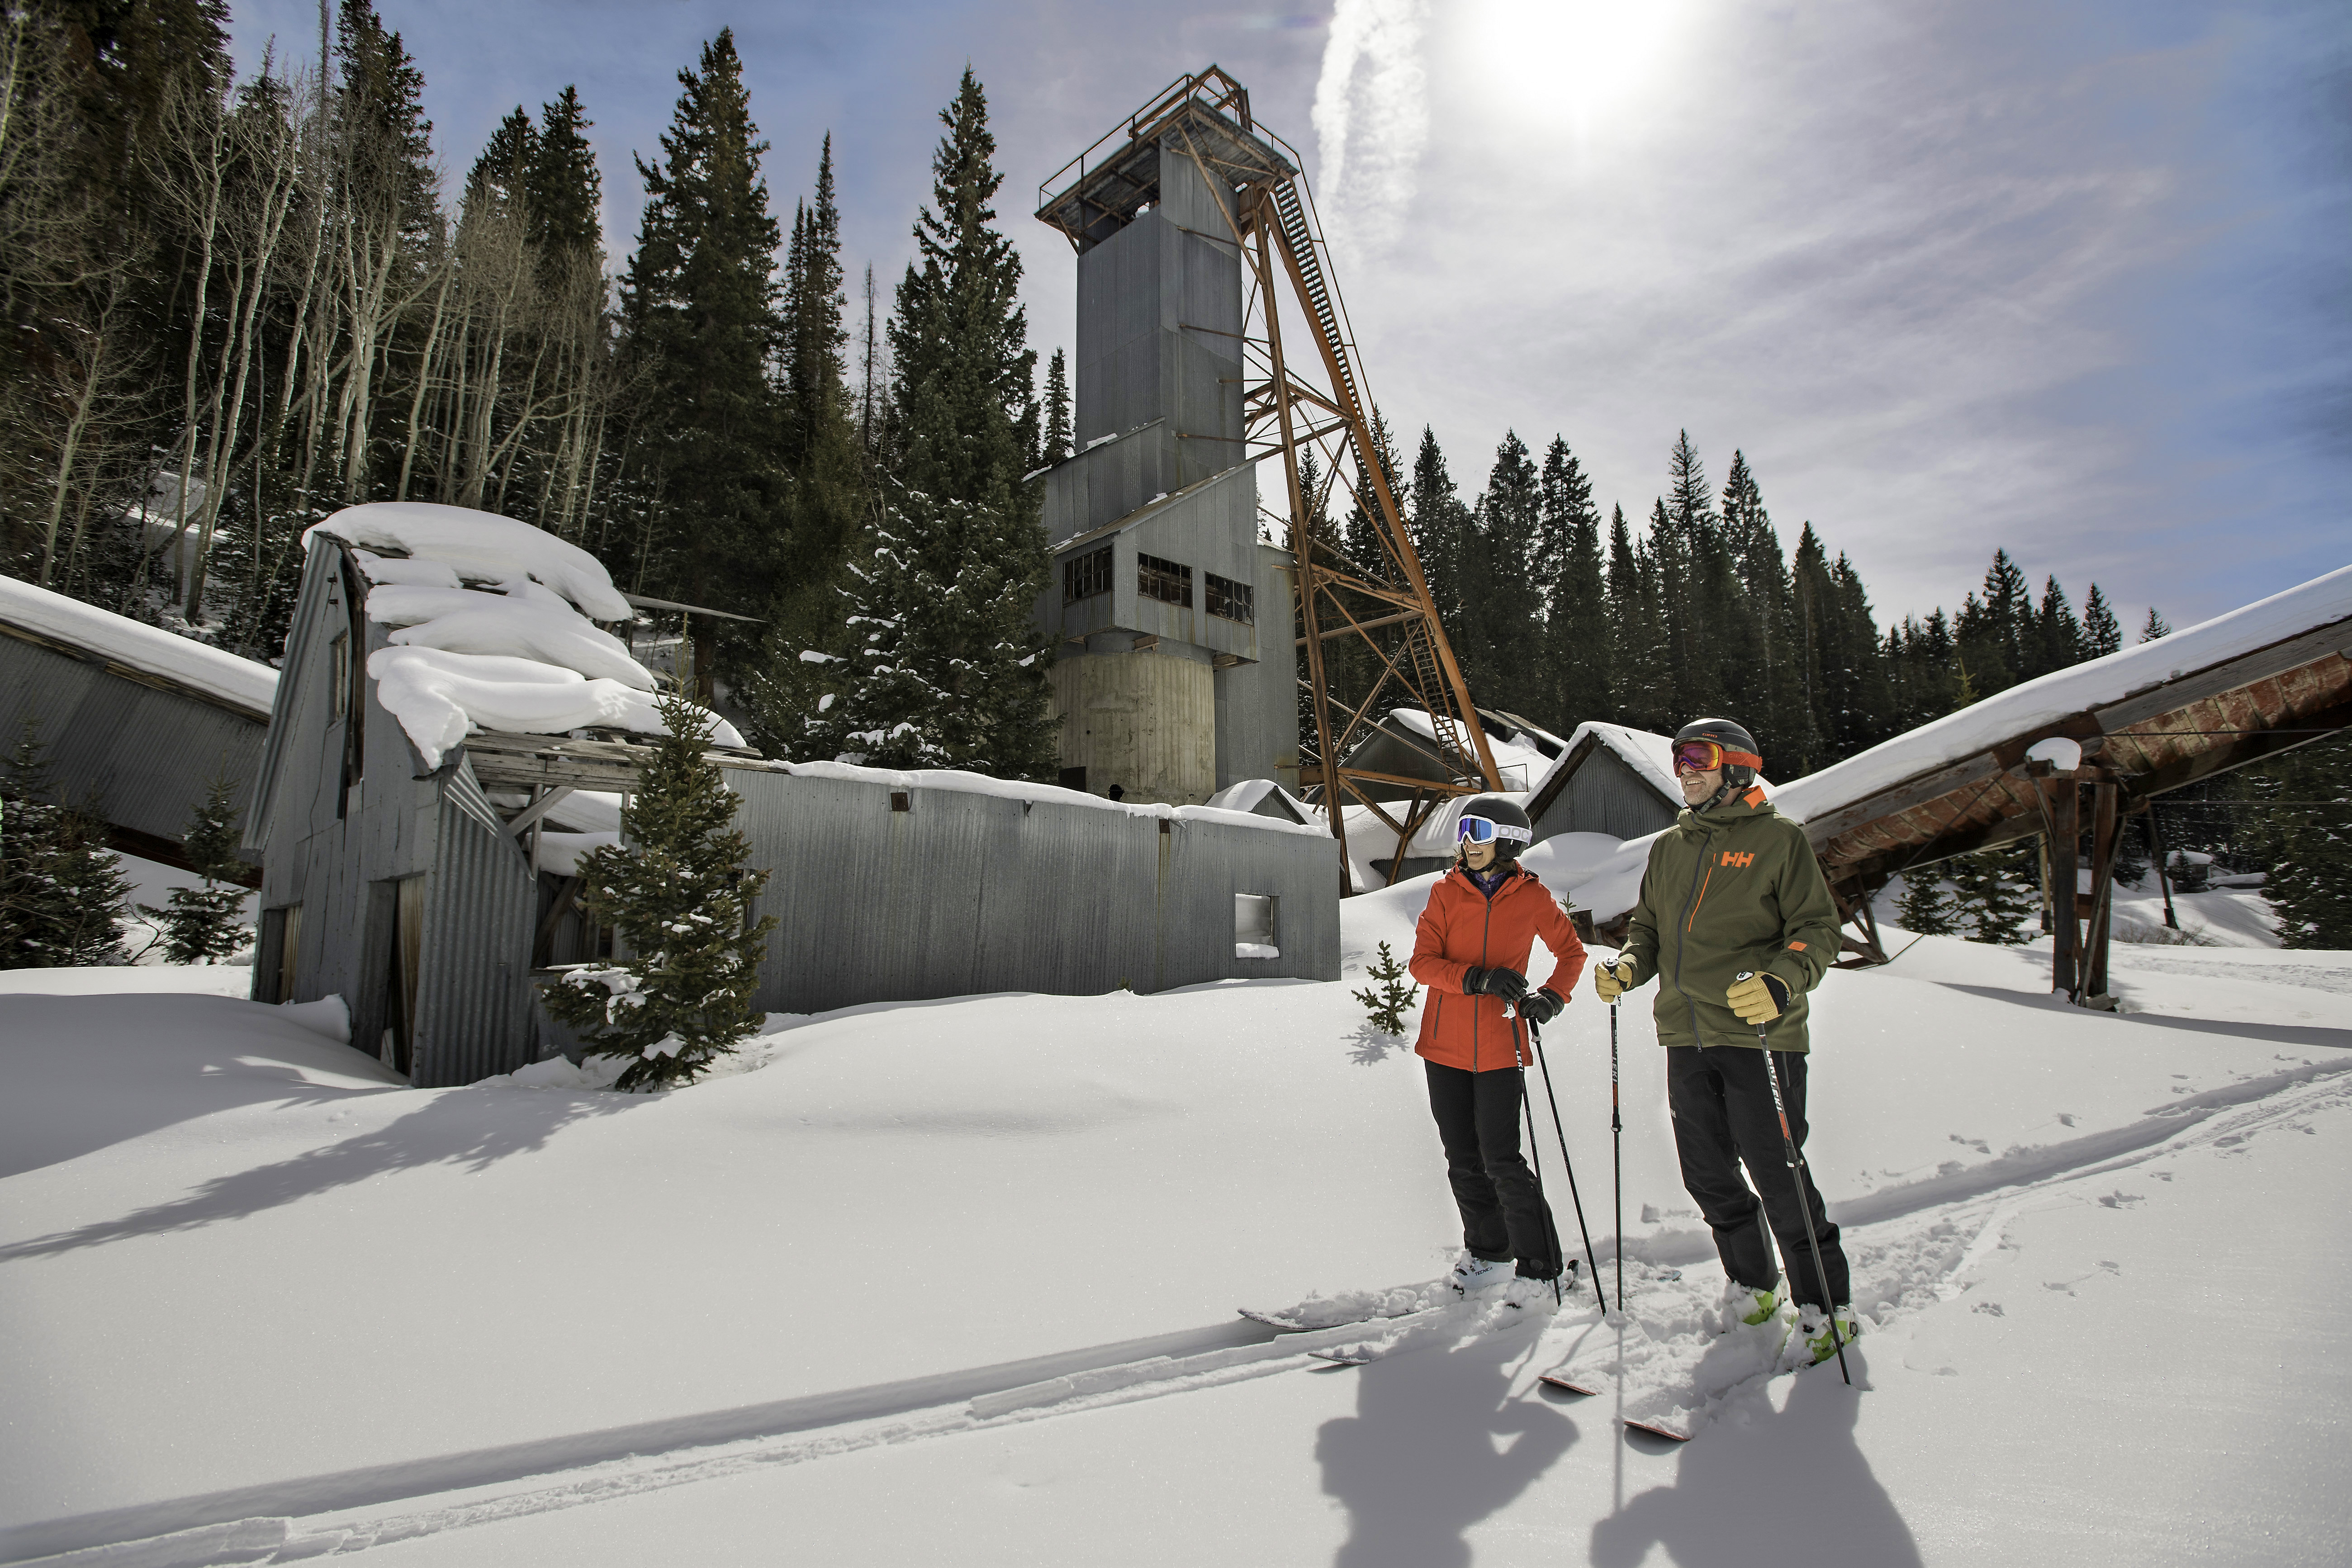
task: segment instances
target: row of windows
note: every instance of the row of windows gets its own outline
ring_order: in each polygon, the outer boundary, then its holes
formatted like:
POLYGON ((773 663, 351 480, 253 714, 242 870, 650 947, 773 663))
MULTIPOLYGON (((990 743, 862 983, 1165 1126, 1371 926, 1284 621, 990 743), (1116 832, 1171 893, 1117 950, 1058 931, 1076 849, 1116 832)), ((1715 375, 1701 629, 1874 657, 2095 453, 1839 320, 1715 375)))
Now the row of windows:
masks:
MULTIPOLYGON (((1139 554, 1139 595, 1189 609, 1193 605, 1193 574, 1191 566, 1147 554, 1139 554)), ((1064 562, 1064 604, 1068 605, 1111 590, 1113 547, 1106 544, 1064 562)), ((1204 574, 1209 614, 1244 624, 1255 623, 1254 585, 1212 573, 1204 574)))

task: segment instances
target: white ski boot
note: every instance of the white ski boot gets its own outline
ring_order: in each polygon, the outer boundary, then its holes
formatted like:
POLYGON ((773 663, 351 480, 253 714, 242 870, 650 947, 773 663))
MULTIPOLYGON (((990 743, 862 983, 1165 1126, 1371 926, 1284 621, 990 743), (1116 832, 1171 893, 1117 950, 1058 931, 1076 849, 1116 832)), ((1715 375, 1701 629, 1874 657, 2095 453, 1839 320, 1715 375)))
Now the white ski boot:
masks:
POLYGON ((1572 1279, 1565 1274, 1559 1279, 1541 1279, 1515 1275, 1509 1280, 1500 1297, 1505 1307, 1524 1310, 1548 1313, 1553 1311, 1562 1301, 1572 1279))
POLYGON ((1508 1259, 1498 1261, 1482 1259, 1465 1249, 1449 1275, 1449 1281, 1456 1291, 1465 1295, 1472 1294, 1503 1283, 1511 1277, 1515 1265, 1508 1259))

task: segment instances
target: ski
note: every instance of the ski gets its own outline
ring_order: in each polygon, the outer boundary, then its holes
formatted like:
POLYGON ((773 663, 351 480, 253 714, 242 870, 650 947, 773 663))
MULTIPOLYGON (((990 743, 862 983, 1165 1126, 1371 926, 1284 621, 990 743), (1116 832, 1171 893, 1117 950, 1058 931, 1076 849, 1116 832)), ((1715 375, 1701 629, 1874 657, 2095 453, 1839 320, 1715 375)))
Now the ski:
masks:
POLYGON ((1380 1290, 1346 1292, 1331 1297, 1314 1297, 1286 1308, 1274 1309, 1237 1308, 1240 1317, 1286 1332, 1307 1332, 1402 1318, 1464 1300, 1446 1280, 1439 1279, 1380 1290))
POLYGON ((1690 1441, 1694 1434, 1676 1430, 1664 1423, 1629 1418, 1622 1423, 1628 1430, 1643 1433, 1679 1444, 1690 1441))
POLYGON ((1558 1372, 1548 1372, 1539 1375, 1539 1381, 1546 1385, 1569 1393, 1588 1397, 1596 1396, 1601 1392, 1599 1388, 1571 1378, 1558 1372))

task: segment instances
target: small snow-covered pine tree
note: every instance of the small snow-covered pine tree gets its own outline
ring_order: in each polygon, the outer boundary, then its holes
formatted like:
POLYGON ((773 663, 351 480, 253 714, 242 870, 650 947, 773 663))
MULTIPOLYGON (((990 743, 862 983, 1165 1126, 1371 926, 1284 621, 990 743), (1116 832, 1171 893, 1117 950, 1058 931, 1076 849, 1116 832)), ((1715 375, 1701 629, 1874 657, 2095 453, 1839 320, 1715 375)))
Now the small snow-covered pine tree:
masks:
POLYGON ((2027 926, 2039 909, 2038 895, 2025 873, 2024 862, 2014 849, 1995 847, 1959 857, 1951 861, 1957 912, 1971 927, 1970 941, 2012 946, 2027 940, 2027 926))
POLYGON ((749 843, 731 825, 736 803, 716 767, 704 759, 712 716, 683 697, 672 695, 657 708, 671 733, 661 740, 623 815, 623 845, 598 848, 581 858, 582 902, 590 919, 613 928, 628 956, 618 963, 574 968, 545 994, 550 1014, 584 1035, 587 1053, 633 1058, 615 1085, 622 1089, 657 1089, 690 1081, 756 1029, 761 1017, 751 1008, 760 960, 775 919, 748 917, 767 876, 743 869, 749 843))
POLYGON ((205 879, 201 889, 173 889, 165 907, 139 906, 139 911, 155 923, 164 941, 166 960, 173 963, 217 963, 235 954, 250 941, 250 930, 240 919, 248 890, 230 880, 241 867, 236 852, 240 836, 233 803, 234 783, 224 775, 210 781, 205 800, 193 812, 182 843, 190 861, 205 879))
POLYGON ((1386 941, 1378 943, 1377 959, 1368 971, 1368 978, 1378 984, 1350 994, 1366 1006, 1372 1027, 1391 1036, 1402 1036, 1404 1028, 1404 1010, 1412 1005, 1419 988, 1409 980, 1407 968, 1396 959, 1386 941))
POLYGON ((0 968, 90 966, 124 963, 119 925, 130 885, 93 813, 61 805, 49 799, 51 768, 33 722, 28 721, 0 782, 0 968))
POLYGON ((1903 890, 1896 901, 1896 919, 1903 929, 1916 935, 1951 935, 1961 931, 1953 894, 1943 887, 1937 867, 1916 868, 1905 875, 1903 890))

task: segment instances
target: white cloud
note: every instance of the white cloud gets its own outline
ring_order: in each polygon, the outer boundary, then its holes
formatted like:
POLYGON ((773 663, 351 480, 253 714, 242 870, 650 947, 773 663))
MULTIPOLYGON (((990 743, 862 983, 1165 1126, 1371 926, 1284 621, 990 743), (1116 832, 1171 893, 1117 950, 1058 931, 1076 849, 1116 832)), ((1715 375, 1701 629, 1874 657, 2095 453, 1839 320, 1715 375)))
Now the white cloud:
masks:
POLYGON ((1335 236, 1370 253, 1393 243, 1417 190, 1418 170, 1431 127, 1422 41, 1429 10, 1425 0, 1340 0, 1332 18, 1311 118, 1317 134, 1321 174, 1318 205, 1335 236))

